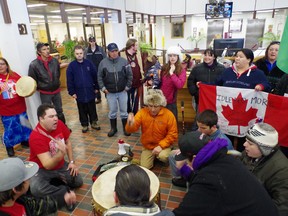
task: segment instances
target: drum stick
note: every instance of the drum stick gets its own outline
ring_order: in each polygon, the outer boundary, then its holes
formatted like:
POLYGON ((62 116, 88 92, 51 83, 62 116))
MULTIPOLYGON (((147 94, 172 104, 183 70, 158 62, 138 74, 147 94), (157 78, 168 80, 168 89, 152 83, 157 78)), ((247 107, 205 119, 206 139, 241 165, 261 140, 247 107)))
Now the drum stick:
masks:
POLYGON ((181 101, 181 106, 182 120, 182 128, 183 132, 182 130, 184 136, 185 132, 185 128, 184 115, 184 101, 181 101))

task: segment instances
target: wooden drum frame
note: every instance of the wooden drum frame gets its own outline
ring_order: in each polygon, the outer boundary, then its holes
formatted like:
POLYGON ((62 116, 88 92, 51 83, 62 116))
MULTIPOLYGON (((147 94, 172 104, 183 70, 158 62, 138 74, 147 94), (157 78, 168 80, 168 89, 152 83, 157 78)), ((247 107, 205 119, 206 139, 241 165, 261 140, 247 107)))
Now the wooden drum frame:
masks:
MULTIPOLYGON (((94 215, 101 216, 103 215, 105 211, 116 205, 115 201, 114 200, 114 193, 116 178, 117 173, 126 165, 120 165, 106 171, 98 177, 92 186, 92 203, 94 215)), ((157 203, 160 209, 161 207, 159 204, 161 204, 160 193, 160 183, 158 177, 151 171, 143 167, 141 167, 148 175, 150 179, 151 184, 150 185, 151 194, 150 199, 157 203)))

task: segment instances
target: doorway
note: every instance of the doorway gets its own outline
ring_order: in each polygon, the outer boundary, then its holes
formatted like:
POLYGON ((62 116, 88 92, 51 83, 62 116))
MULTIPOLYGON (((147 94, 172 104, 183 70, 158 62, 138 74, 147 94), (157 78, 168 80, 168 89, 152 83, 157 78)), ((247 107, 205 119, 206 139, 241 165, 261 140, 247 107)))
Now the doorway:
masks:
POLYGON ((85 24, 84 27, 84 36, 86 41, 88 41, 89 37, 93 36, 96 39, 97 45, 101 46, 105 51, 106 49, 105 31, 104 24, 85 24))
POLYGON ((258 39, 263 36, 264 29, 265 23, 265 19, 248 19, 247 22, 247 26, 245 40, 245 47, 253 50, 253 51, 258 49, 259 45, 259 43, 258 39))

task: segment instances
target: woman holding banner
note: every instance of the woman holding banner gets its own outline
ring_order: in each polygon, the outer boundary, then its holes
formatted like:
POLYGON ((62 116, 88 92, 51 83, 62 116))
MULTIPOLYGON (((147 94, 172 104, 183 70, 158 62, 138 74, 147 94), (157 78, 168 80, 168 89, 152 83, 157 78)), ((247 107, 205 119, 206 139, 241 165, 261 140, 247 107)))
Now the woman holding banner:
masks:
MULTIPOLYGON (((235 57, 235 61, 232 67, 228 68, 224 71, 220 77, 218 77, 215 83, 216 85, 221 86, 239 88, 243 88, 254 89, 257 91, 261 91, 270 92, 271 88, 270 84, 267 79, 263 71, 259 70, 253 63, 254 57, 253 51, 250 49, 244 48, 236 52, 235 57)), ((243 145, 245 141, 245 137, 240 137, 242 138, 227 135, 231 140, 234 144, 234 148, 239 151, 243 151, 244 149, 243 145)))

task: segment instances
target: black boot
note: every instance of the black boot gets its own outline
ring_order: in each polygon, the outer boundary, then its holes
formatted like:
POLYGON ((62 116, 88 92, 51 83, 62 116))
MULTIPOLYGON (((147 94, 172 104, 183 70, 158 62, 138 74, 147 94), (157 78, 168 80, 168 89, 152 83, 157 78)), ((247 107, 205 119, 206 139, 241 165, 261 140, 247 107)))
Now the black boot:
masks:
POLYGON ((15 156, 14 148, 12 147, 6 147, 6 150, 9 157, 11 157, 15 156))
POLYGON ((127 119, 122 119, 123 131, 125 136, 130 136, 131 134, 127 132, 126 132, 125 128, 127 121, 127 119))
POLYGON ((111 128, 107 135, 109 136, 107 137, 111 137, 114 136, 117 131, 117 119, 110 119, 111 128))
POLYGON ((23 146, 29 147, 29 141, 22 141, 21 144, 23 146))

